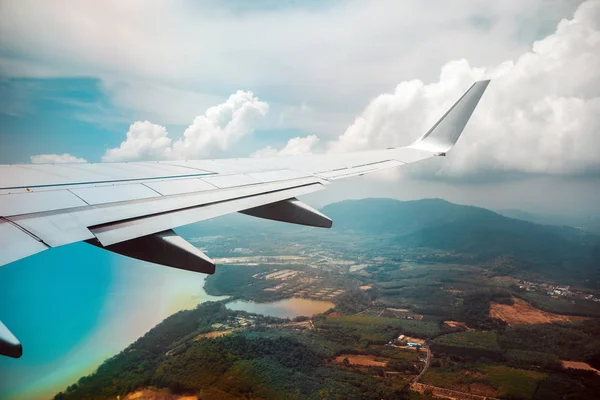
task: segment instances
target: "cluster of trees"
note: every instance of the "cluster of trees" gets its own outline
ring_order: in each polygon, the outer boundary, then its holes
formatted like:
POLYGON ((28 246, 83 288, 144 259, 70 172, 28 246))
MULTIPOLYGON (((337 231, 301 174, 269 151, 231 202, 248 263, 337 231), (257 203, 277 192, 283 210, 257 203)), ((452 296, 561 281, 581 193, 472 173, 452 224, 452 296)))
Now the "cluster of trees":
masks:
MULTIPOLYGON (((190 311, 183 311, 168 318, 118 355, 108 360, 93 374, 80 380, 54 398, 58 400, 115 398, 145 387, 168 389, 174 393, 199 395, 204 398, 261 398, 286 399, 290 398, 323 399, 408 399, 408 391, 381 371, 346 367, 330 362, 333 356, 355 348, 361 339, 357 328, 350 325, 336 326, 314 332, 276 331, 272 329, 254 329, 214 339, 191 340, 199 333, 207 331, 212 323, 230 320, 235 313, 225 308, 222 303, 205 303, 190 311)), ((397 359, 392 361, 389 368, 403 373, 415 373, 414 361, 397 359)))
POLYGON ((521 350, 555 355, 561 359, 587 362, 596 368, 600 369, 600 319, 591 319, 575 323, 560 323, 537 325, 521 325, 506 328, 499 336, 498 342, 503 349, 510 350, 521 350))
POLYGON ((467 293, 462 297, 462 303, 457 310, 456 320, 463 321, 467 323, 470 327, 481 330, 502 330, 507 324, 503 321, 489 316, 490 304, 492 302, 504 304, 514 304, 510 292, 504 290, 490 289, 486 289, 467 293))

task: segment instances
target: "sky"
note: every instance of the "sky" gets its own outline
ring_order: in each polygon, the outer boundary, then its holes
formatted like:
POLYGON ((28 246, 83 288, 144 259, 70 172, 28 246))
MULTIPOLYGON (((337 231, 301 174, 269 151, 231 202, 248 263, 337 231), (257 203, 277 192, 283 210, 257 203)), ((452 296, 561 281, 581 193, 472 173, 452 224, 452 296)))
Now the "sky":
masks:
MULTIPOLYGON (((596 198, 600 193, 600 27, 600 2, 596 0, 511 0, 491 3, 487 0, 376 2, 359 0, 297 1, 92 1, 39 3, 37 1, 0 1, 0 163, 112 161, 278 156, 382 148, 407 144, 424 133, 476 79, 491 78, 492 82, 457 146, 447 157, 364 179, 367 190, 352 191, 360 181, 339 183, 333 188, 347 196, 388 196, 404 199, 436 197, 493 208, 521 208, 551 212, 600 213, 596 198)), ((324 194, 315 200, 318 204, 343 198, 324 194)))
MULTIPOLYGON (((433 197, 495 209, 513 209, 556 214, 600 214, 600 49, 600 0, 452 0, 348 0, 168 1, 146 0, 66 1, 0 0, 0 163, 84 162, 279 156, 373 149, 409 144, 429 128, 476 79, 493 79, 457 145, 447 156, 371 176, 341 181, 303 199, 317 207, 347 198, 390 197, 406 200, 433 197)), ((173 271, 129 260, 79 244, 42 253, 0 269, 0 318, 27 346, 22 360, 0 359, 1 397, 30 398, 63 387, 136 338, 169 313, 190 306, 203 282, 183 271, 173 271), (130 324, 131 314, 141 318, 130 324)))

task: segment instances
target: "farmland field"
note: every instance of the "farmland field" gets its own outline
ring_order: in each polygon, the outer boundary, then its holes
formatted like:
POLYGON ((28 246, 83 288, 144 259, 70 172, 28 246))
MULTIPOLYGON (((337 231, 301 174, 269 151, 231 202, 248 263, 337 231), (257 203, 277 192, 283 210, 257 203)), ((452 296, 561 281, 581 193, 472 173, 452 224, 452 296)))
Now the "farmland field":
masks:
POLYGON ((519 396, 523 398, 530 398, 533 394, 539 381, 546 378, 547 374, 538 372, 519 369, 499 365, 497 366, 488 366, 483 369, 486 373, 486 378, 492 385, 498 389, 500 397, 506 397, 513 398, 519 396))
POLYGON ((328 316, 318 321, 315 320, 315 327, 322 329, 331 329, 339 328, 352 329, 363 339, 381 343, 386 342, 396 337, 401 334, 425 338, 432 337, 439 334, 439 327, 437 323, 429 321, 408 320, 361 315, 355 315, 351 316, 328 316))
POLYGON ((506 304, 491 303, 489 315, 493 318, 497 318, 505 321, 508 325, 531 324, 541 324, 557 322, 571 322, 583 319, 583 317, 576 317, 557 314, 540 310, 533 307, 524 300, 513 298, 514 302, 512 305, 506 304))
POLYGON ((368 355, 341 354, 343 355, 337 356, 334 360, 334 362, 339 363, 343 363, 345 359, 348 359, 349 364, 353 365, 368 366, 380 366, 382 367, 387 366, 387 361, 381 360, 377 360, 374 356, 368 355))
POLYGON ((432 343, 452 347, 468 348, 492 351, 499 351, 500 349, 497 339, 497 334, 494 332, 461 332, 445 335, 434 339, 432 343))

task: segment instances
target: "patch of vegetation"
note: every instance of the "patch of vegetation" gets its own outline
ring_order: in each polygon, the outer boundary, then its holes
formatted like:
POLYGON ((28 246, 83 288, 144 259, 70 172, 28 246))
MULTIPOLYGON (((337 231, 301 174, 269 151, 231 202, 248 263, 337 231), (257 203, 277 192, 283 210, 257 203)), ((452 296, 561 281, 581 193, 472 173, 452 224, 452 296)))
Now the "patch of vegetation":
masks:
POLYGON ((433 340, 431 344, 436 344, 453 347, 478 349, 492 351, 496 352, 501 350, 498 344, 498 336, 495 332, 485 331, 483 332, 459 332, 441 336, 433 340))
POLYGON ((513 304, 512 296, 509 291, 494 289, 486 289, 467 293, 462 297, 462 303, 459 307, 456 319, 465 322, 471 327, 483 330, 489 330, 502 329, 506 324, 504 321, 489 317, 490 302, 505 304, 513 304))
POLYGON ((487 383, 482 372, 478 369, 473 367, 466 369, 462 366, 456 366, 452 367, 438 368, 428 370, 424 375, 421 382, 429 385, 461 391, 461 385, 467 385, 473 383, 487 383))
POLYGON ((349 316, 328 316, 314 320, 316 328, 325 330, 329 332, 335 332, 335 336, 341 336, 345 343, 350 343, 353 339, 356 343, 362 340, 375 344, 384 344, 396 337, 401 333, 411 336, 426 338, 433 337, 439 334, 440 330, 437 323, 429 321, 409 320, 362 315, 353 315, 349 316))
MULTIPOLYGON (((222 303, 205 303, 190 311, 182 311, 164 321, 118 355, 104 362, 94 374, 83 378, 57 395, 54 399, 98 399, 115 398, 145 387, 167 389, 176 394, 192 394, 219 399, 235 398, 252 399, 258 398, 281 399, 405 399, 409 396, 403 379, 386 378, 382 367, 357 368, 330 363, 331 358, 345 351, 355 351, 356 337, 352 337, 351 346, 343 345, 335 330, 326 330, 298 332, 291 329, 277 331, 266 324, 284 321, 276 318, 254 317, 263 324, 245 332, 217 338, 192 340, 198 333, 209 330, 211 324, 230 320, 239 313, 226 309, 222 303)), ((367 350, 373 354, 390 360, 389 370, 409 374, 416 374, 416 352, 412 352, 412 358, 405 356, 410 353, 379 347, 367 350)), ((361 318, 353 322, 348 318, 340 329, 362 330, 361 318)), ((378 326, 388 322, 383 319, 378 326)))
POLYGON ((204 288, 207 293, 214 296, 218 296, 227 295, 255 301, 273 301, 282 297, 275 292, 264 291, 264 289, 273 286, 273 282, 268 280, 253 278, 254 275, 261 272, 273 271, 277 268, 270 266, 255 266, 251 267, 230 265, 224 265, 216 268, 215 273, 207 277, 204 288))
POLYGON ((484 368, 486 374, 486 378, 499 392, 499 396, 503 398, 518 399, 527 399, 531 398, 537 386, 538 382, 546 378, 547 374, 538 372, 519 369, 499 365, 497 366, 488 366, 484 368))
POLYGON ((562 323, 531 325, 522 325, 509 327, 499 335, 498 342, 502 348, 508 350, 513 349, 553 354, 562 359, 587 362, 596 368, 600 368, 600 319, 582 321, 578 323, 562 323))
POLYGON ((512 349, 507 351, 504 355, 509 365, 517 367, 527 367, 532 366, 539 367, 545 370, 562 370, 562 364, 560 360, 556 355, 547 353, 512 349))
POLYGON ((582 299, 576 299, 554 298, 544 294, 532 292, 523 292, 521 293, 517 293, 517 295, 541 310, 560 314, 590 317, 600 317, 600 308, 597 303, 590 300, 582 299))
POLYGON ((596 400, 600 391, 600 380, 595 374, 588 371, 568 371, 561 373, 554 373, 550 374, 544 379, 539 382, 535 391, 531 399, 538 400, 560 400, 567 399, 590 400, 596 400))

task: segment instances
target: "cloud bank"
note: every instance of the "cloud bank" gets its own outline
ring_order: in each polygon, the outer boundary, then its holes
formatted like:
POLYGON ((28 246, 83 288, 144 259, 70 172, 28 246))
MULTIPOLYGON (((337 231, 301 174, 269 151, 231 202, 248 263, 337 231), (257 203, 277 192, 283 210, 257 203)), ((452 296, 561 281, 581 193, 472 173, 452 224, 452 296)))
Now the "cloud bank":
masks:
MULTIPOLYGON (((515 173, 573 175, 597 174, 600 169, 600 83, 600 0, 590 0, 580 5, 572 18, 560 21, 552 33, 532 45, 530 49, 512 60, 477 67, 465 59, 448 62, 442 68, 436 81, 429 83, 420 80, 406 80, 399 83, 393 92, 376 96, 345 130, 342 134, 332 140, 312 134, 291 139, 281 150, 269 146, 256 152, 252 156, 278 156, 306 154, 325 151, 330 153, 406 145, 427 130, 475 80, 492 77, 492 82, 456 147, 444 160, 436 160, 402 169, 403 173, 424 177, 439 176, 460 178, 498 174, 509 176, 515 173)), ((269 111, 269 104, 259 100, 251 91, 236 91, 224 103, 208 108, 205 114, 196 117, 179 140, 172 139, 165 127, 146 121, 137 121, 131 125, 126 137, 119 147, 107 150, 102 161, 222 157, 245 136, 252 132, 269 111)), ((302 105, 300 116, 313 108, 302 105)))
POLYGON ((492 65, 519 55, 537 38, 563 16, 572 14, 580 0, 506 0, 499 2, 484 0, 427 1, 415 0, 366 0, 311 2, 269 0, 254 2, 227 1, 177 2, 160 0, 100 1, 91 0, 42 2, 34 0, 0 0, 0 72, 5 76, 54 77, 90 76, 100 78, 102 87, 117 107, 130 112, 131 120, 159 121, 163 124, 188 124, 197 113, 198 103, 204 109, 239 88, 245 88, 270 99, 273 110, 269 121, 275 126, 281 113, 289 115, 293 107, 304 103, 313 110, 315 118, 297 120, 298 125, 329 140, 338 135, 369 99, 396 85, 399 81, 416 77, 430 81, 438 75, 440 66, 453 59, 465 58, 473 65, 492 65))
POLYGON ((297 137, 290 139, 282 149, 278 150, 270 146, 260 150, 252 154, 252 157, 266 157, 291 156, 313 154, 319 144, 320 140, 316 135, 309 135, 305 137, 297 137))
POLYGON ((269 107, 267 103, 261 101, 249 91, 237 91, 224 102, 207 110, 204 115, 197 116, 184 132, 183 138, 173 142, 164 126, 157 125, 147 121, 137 121, 131 125, 125 139, 118 148, 108 149, 102 158, 103 161, 161 160, 168 159, 196 159, 222 155, 243 137, 252 132, 257 121, 267 114, 269 107))
MULTIPOLYGON (((419 80, 404 81, 397 85, 394 92, 377 96, 344 132, 335 140, 327 143, 328 152, 340 152, 405 145, 416 139, 432 125, 474 81, 484 78, 492 78, 492 82, 453 152, 441 162, 431 162, 407 170, 417 175, 430 174, 457 177, 489 173, 524 172, 538 174, 557 174, 580 175, 598 171, 600 167, 598 151, 600 147, 600 1, 588 1, 580 6, 571 20, 561 20, 553 33, 533 44, 532 49, 513 61, 506 61, 492 67, 473 67, 465 60, 452 61, 443 66, 438 81, 427 84, 419 80)), ((276 154, 276 150, 270 148, 268 154, 276 154)))

